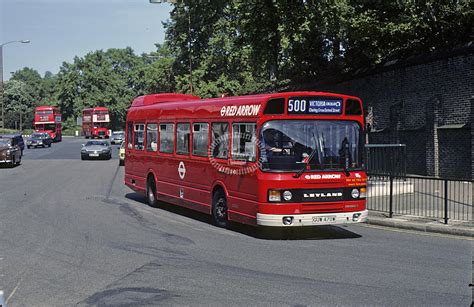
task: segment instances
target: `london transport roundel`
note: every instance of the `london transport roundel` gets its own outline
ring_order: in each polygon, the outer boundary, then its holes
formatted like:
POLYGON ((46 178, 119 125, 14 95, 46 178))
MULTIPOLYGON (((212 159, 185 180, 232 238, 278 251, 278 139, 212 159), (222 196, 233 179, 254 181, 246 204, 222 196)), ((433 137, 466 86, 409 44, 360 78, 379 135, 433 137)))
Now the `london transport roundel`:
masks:
POLYGON ((184 179, 186 173, 186 169, 183 161, 180 161, 178 168, 178 174, 181 179, 184 179))

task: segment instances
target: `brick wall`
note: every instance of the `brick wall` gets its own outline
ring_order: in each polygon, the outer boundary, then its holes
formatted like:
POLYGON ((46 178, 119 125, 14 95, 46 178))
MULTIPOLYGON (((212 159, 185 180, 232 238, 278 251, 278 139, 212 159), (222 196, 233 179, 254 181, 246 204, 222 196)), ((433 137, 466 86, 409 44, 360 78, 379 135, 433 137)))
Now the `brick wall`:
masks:
POLYGON ((293 85, 289 90, 309 90, 332 91, 357 96, 363 100, 367 110, 370 106, 373 111, 373 131, 369 135, 369 143, 407 143, 408 172, 422 175, 460 177, 474 178, 474 132, 472 122, 473 114, 473 76, 474 48, 473 44, 442 53, 418 56, 392 65, 386 65, 376 69, 341 79, 321 82, 307 85, 293 85))

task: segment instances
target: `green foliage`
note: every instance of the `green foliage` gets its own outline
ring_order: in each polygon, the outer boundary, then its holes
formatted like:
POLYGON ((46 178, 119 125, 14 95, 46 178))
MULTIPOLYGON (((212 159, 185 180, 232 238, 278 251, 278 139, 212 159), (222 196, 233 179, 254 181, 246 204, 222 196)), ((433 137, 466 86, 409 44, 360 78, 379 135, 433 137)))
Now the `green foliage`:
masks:
POLYGON ((58 75, 57 86, 56 90, 60 101, 59 105, 64 115, 65 122, 72 117, 75 123, 75 118, 81 115, 82 110, 88 107, 101 106, 109 108, 113 128, 123 126, 127 110, 131 102, 139 93, 143 93, 144 87, 144 81, 139 85, 140 74, 145 74, 144 63, 143 59, 135 55, 131 48, 124 49, 110 49, 106 51, 99 50, 94 52, 89 53, 83 58, 76 57, 73 64, 64 63, 58 75))
POLYGON ((33 69, 25 68, 14 73, 5 86, 6 123, 8 127, 18 126, 22 114, 22 126, 31 127, 34 107, 40 105, 58 105, 62 111, 65 131, 76 130, 76 119, 85 107, 100 106, 108 107, 111 113, 112 129, 123 129, 127 109, 134 98, 143 94, 166 92, 192 93, 202 97, 215 97, 273 91, 290 83, 315 81, 356 69, 369 67, 385 61, 470 42, 474 22, 473 2, 466 0, 410 0, 398 1, 354 0, 294 0, 183 0, 175 3, 169 21, 165 22, 166 38, 165 43, 156 45, 157 51, 136 56, 131 48, 92 51, 81 58, 76 56, 71 63, 64 62, 56 76, 48 72, 42 77, 33 69))
POLYGON ((5 124, 6 127, 15 128, 21 130, 25 127, 30 127, 33 120, 33 112, 35 105, 33 96, 35 93, 25 82, 14 79, 5 82, 4 93, 5 124))

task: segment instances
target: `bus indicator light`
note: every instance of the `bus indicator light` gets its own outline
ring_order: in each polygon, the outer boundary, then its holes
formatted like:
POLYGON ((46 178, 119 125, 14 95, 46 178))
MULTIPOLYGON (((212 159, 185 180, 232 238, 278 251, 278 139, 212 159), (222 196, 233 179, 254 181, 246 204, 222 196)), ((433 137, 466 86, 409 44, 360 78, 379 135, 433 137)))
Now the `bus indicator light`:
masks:
POLYGON ((269 190, 269 194, 268 199, 270 202, 277 202, 281 201, 281 195, 280 191, 276 190, 269 190))

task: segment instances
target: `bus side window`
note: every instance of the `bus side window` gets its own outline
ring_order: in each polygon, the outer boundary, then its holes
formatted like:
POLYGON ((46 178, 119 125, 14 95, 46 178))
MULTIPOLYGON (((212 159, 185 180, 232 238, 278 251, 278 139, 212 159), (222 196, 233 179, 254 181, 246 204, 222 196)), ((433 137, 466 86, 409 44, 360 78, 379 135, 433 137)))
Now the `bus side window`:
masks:
POLYGON ((229 123, 212 123, 212 140, 211 149, 212 157, 226 159, 228 159, 229 139, 229 123))
POLYGON ((156 123, 151 123, 147 124, 147 129, 146 146, 146 150, 149 152, 156 152, 158 148, 157 139, 158 138, 157 125, 156 123))
POLYGON ((181 154, 188 155, 190 151, 189 149, 190 139, 190 124, 188 123, 177 123, 176 134, 177 132, 176 143, 176 152, 177 154, 181 154))
POLYGON ((198 156, 204 156, 206 157, 208 153, 208 144, 209 138, 208 134, 209 128, 209 124, 207 123, 195 123, 197 124, 193 124, 193 155, 198 156))
POLYGON ((144 148, 144 124, 135 124, 134 127, 135 127, 134 134, 134 149, 137 150, 143 150, 144 148))
POLYGON ((174 143, 174 124, 169 123, 167 124, 160 124, 160 130, 159 151, 163 153, 173 153, 174 143))
POLYGON ((127 145, 128 149, 132 149, 133 147, 133 123, 129 122, 127 128, 127 145))
POLYGON ((256 161, 256 124, 252 123, 234 123, 232 127, 233 132, 232 149, 232 159, 235 160, 251 161, 252 162, 256 161))

